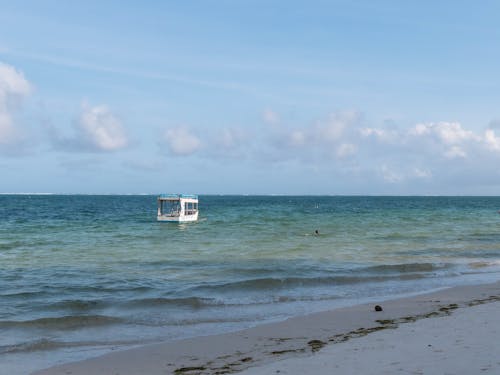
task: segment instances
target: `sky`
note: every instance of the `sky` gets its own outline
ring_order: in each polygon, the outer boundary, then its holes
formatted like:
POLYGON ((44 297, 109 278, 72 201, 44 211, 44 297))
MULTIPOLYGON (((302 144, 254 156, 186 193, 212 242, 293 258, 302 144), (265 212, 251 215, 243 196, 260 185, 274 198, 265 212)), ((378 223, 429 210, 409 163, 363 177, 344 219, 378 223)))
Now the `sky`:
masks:
POLYGON ((220 0, 190 1, 0 1, 0 193, 51 193, 118 194, 175 192, 209 194, 444 195, 499 195, 500 189, 500 3, 496 1, 319 1, 220 0))

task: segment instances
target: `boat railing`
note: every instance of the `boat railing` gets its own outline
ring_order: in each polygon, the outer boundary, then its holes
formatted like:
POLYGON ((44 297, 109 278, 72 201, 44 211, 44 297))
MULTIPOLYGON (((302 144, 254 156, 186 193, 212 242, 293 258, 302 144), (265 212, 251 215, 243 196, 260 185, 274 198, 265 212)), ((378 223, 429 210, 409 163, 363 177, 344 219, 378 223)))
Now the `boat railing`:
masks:
POLYGON ((161 199, 168 199, 175 200, 183 198, 186 199, 198 199, 198 195, 192 194, 160 194, 158 198, 161 199))

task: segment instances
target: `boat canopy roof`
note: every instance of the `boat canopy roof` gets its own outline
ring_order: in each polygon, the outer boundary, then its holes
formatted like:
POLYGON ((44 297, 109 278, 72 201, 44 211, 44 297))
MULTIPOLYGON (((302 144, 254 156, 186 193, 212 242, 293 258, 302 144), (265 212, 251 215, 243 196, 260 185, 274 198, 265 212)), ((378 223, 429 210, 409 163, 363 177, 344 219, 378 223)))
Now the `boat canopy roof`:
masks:
POLYGON ((198 199, 198 195, 192 194, 160 194, 158 197, 158 199, 163 200, 171 200, 190 199, 198 199))

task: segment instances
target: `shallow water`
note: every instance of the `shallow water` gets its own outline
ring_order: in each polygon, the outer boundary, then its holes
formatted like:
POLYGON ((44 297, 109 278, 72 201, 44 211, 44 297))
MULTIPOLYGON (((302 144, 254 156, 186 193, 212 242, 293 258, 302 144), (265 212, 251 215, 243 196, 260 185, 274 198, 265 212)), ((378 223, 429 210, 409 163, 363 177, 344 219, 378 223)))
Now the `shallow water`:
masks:
POLYGON ((497 280, 500 269, 500 197, 364 197, 200 196, 200 222, 187 224, 159 223, 155 221, 156 196, 2 195, 0 199, 0 362, 13 373, 47 366, 63 360, 83 358, 113 349, 170 339, 227 331, 319 310, 398 295, 406 295, 447 286, 497 280))

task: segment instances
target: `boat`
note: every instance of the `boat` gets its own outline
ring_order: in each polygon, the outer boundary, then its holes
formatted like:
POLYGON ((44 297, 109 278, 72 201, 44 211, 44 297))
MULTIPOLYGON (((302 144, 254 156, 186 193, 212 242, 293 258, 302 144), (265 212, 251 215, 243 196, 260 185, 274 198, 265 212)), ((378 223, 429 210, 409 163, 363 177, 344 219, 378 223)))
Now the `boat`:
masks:
POLYGON ((198 209, 198 196, 189 194, 160 194, 157 199, 158 205, 157 220, 164 222, 175 222, 180 223, 197 221, 199 212, 198 209))

